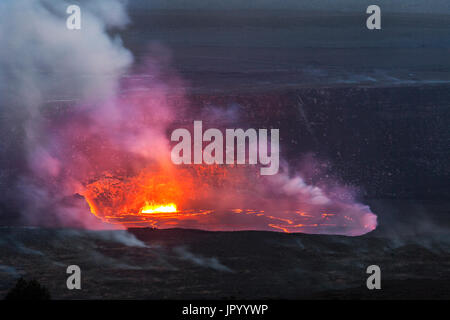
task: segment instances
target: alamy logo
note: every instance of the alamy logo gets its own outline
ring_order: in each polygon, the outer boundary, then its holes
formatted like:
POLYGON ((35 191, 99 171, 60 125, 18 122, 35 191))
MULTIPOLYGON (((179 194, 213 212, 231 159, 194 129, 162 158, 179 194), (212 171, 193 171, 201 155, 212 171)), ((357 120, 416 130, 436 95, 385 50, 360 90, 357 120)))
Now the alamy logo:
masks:
POLYGON ((81 270, 79 266, 75 265, 71 265, 67 267, 66 273, 71 275, 67 278, 66 285, 69 290, 77 289, 81 289, 81 270))
POLYGON ((202 121, 194 121, 194 129, 193 144, 191 138, 191 134, 187 129, 181 128, 177 129, 172 132, 171 141, 178 141, 171 151, 171 159, 174 164, 192 164, 192 154, 191 150, 193 145, 193 164, 246 164, 248 159, 248 164, 255 165, 258 163, 265 166, 260 168, 261 175, 273 175, 279 172, 279 129, 270 129, 270 143, 268 143, 268 129, 262 129, 257 130, 250 128, 245 131, 242 129, 225 129, 225 157, 224 154, 224 138, 221 130, 214 128, 207 129, 203 134, 202 121), (203 142, 211 142, 206 146, 203 150, 203 142))
POLYGON ((66 25, 67 29, 72 30, 80 30, 81 28, 81 10, 79 6, 77 5, 71 5, 67 7, 66 13, 71 15, 67 18, 66 23, 66 25))
POLYGON ((367 18, 366 25, 369 30, 380 29, 381 29, 381 10, 379 6, 375 5, 369 5, 366 11, 367 14, 372 14, 367 18))
POLYGON ((377 289, 381 289, 381 271, 379 266, 377 265, 372 265, 368 267, 367 266, 366 272, 367 274, 371 274, 368 278, 366 282, 367 288, 370 290, 377 289))

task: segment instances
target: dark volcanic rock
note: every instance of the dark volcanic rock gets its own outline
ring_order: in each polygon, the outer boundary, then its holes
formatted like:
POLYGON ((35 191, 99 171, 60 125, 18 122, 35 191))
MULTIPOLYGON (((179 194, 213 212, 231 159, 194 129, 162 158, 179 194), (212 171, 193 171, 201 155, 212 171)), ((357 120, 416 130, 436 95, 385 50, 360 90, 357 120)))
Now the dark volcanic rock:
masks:
POLYGON ((402 298, 449 298, 450 276, 450 238, 448 233, 390 237, 386 231, 381 230, 359 237, 295 234, 253 231, 231 232, 209 232, 197 230, 169 229, 164 230, 148 229, 131 229, 128 233, 124 231, 86 231, 65 229, 15 228, 0 228, 0 293, 4 296, 20 276, 36 279, 48 288, 53 298, 60 299, 234 299, 288 299, 315 298, 337 299, 358 298, 379 299, 402 298), (371 264, 379 265, 382 271, 382 291, 370 291, 364 287, 367 279, 366 268, 371 264), (67 290, 66 285, 66 267, 72 264, 79 265, 82 271, 82 290, 67 290))

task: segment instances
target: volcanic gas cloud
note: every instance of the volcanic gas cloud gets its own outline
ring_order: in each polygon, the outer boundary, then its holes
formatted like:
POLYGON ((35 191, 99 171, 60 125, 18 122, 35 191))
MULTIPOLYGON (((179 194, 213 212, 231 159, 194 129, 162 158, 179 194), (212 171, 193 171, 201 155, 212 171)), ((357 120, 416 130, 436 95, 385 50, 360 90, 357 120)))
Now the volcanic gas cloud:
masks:
MULTIPOLYGON (((141 68, 131 71, 130 54, 116 38, 112 39, 106 31, 110 25, 123 24, 122 16, 116 12, 113 19, 92 1, 92 10, 87 15, 92 20, 91 33, 86 40, 81 33, 56 45, 55 39, 34 29, 22 31, 31 34, 45 53, 17 63, 48 68, 47 73, 34 75, 24 80, 20 76, 12 82, 28 111, 20 124, 25 128, 26 168, 15 181, 15 188, 20 194, 19 201, 27 223, 49 225, 80 226, 88 228, 103 228, 141 226, 162 228, 177 227, 213 230, 259 230, 356 235, 367 233, 376 227, 376 217, 367 206, 356 202, 349 191, 342 187, 307 184, 301 172, 292 172, 287 165, 282 165, 278 174, 271 176, 260 176, 258 167, 246 165, 174 165, 170 158, 170 132, 176 126, 196 118, 183 91, 183 82, 169 66, 166 49, 154 45, 149 51, 149 58, 141 68), (77 90, 79 98, 72 106, 60 109, 42 107, 46 102, 42 97, 56 90, 77 90), (90 54, 79 48, 96 42, 95 61, 91 61, 90 54), (30 80, 35 96, 16 89, 30 86, 30 80), (61 73, 66 72, 67 79, 54 82, 61 73)), ((47 5, 38 8, 50 15, 55 14, 47 9, 51 2, 43 1, 47 5)), ((218 118, 211 116, 199 120, 214 122, 218 118)), ((0 61, 4 65, 15 57, 11 56, 0 61)), ((116 2, 118 11, 123 15, 121 4, 116 2)), ((33 16, 33 10, 25 10, 26 14, 33 16)), ((19 1, 23 8, 28 8, 25 2, 19 1)), ((23 11, 14 11, 16 15, 24 14, 23 11)), ((83 25, 89 29, 89 22, 83 25)))
POLYGON ((121 86, 121 94, 98 104, 79 105, 58 116, 51 116, 42 139, 48 141, 45 151, 58 163, 56 190, 68 189, 84 198, 92 214, 105 223, 128 227, 149 226, 160 228, 179 227, 212 230, 267 230, 289 232, 333 233, 355 235, 366 233, 375 227, 376 219, 367 206, 356 203, 351 199, 343 200, 339 193, 349 193, 343 188, 327 193, 327 188, 308 185, 302 177, 301 172, 288 174, 288 168, 284 167, 278 175, 262 176, 256 166, 244 165, 174 165, 170 159, 170 143, 168 139, 172 127, 181 120, 195 117, 190 111, 177 79, 167 75, 165 69, 158 71, 155 65, 162 66, 161 62, 149 61, 153 73, 157 75, 152 81, 140 82, 140 89, 126 81, 121 86))

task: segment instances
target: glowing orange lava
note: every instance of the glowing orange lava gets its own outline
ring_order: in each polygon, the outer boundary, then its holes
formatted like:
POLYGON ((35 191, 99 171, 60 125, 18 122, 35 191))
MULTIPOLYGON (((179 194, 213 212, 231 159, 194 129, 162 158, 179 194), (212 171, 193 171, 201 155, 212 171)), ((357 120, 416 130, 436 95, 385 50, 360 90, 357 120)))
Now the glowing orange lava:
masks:
POLYGON ((162 224, 175 225, 180 221, 210 213, 210 210, 185 210, 199 199, 204 198, 212 186, 220 185, 227 173, 223 167, 215 166, 204 167, 202 166, 182 168, 162 165, 155 165, 143 168, 135 175, 129 175, 107 173, 96 179, 87 183, 82 194, 86 200, 92 213, 105 222, 130 226, 158 226, 162 224))
POLYGON ((147 201, 146 204, 141 210, 140 213, 146 214, 157 213, 173 213, 177 212, 177 208, 175 204, 171 203, 172 204, 162 205, 149 204, 147 201))
MULTIPOLYGON (((337 220, 338 215, 325 209, 315 213, 310 206, 304 204, 302 208, 285 206, 278 199, 268 203, 263 197, 254 197, 258 180, 244 180, 238 168, 228 169, 218 166, 174 167, 166 166, 151 166, 141 169, 137 174, 105 173, 99 177, 88 182, 82 193, 92 213, 101 220, 107 223, 130 227, 179 228, 196 228, 213 231, 258 230, 268 230, 288 233, 293 232, 319 233, 325 231, 329 233, 345 233, 346 228, 354 223, 352 217, 345 215, 343 219, 337 220)), ((371 231, 370 225, 364 228, 371 231)))

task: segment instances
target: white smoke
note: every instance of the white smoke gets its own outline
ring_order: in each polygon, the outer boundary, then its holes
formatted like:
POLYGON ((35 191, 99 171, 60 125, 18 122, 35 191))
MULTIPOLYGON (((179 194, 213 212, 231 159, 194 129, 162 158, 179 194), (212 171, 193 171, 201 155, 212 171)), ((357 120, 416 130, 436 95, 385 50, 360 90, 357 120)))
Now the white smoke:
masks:
POLYGON ((132 54, 123 47, 120 38, 112 38, 107 33, 107 27, 122 27, 128 20, 123 7, 119 1, 108 1, 108 5, 115 10, 105 10, 105 1, 86 1, 86 7, 81 4, 82 12, 82 30, 67 30, 66 25, 67 15, 64 11, 69 4, 63 1, 33 0, 17 0, 0 3, 0 39, 2 49, 0 55, 0 82, 7 84, 8 94, 2 94, 2 103, 6 98, 8 103, 12 101, 28 110, 32 116, 37 116, 42 102, 56 95, 69 95, 87 99, 109 96, 115 90, 119 76, 132 62, 132 54))
POLYGON ((213 269, 219 271, 227 272, 231 272, 233 271, 226 266, 220 263, 220 262, 217 258, 213 257, 209 258, 194 254, 184 247, 175 247, 174 251, 180 258, 184 260, 189 261, 199 266, 200 266, 213 269))
MULTIPOLYGON (((50 100, 79 98, 83 100, 96 101, 114 96, 117 90, 119 77, 131 64, 133 60, 132 54, 123 47, 120 37, 108 35, 109 28, 121 28, 129 22, 123 2, 116 0, 100 0, 78 1, 82 11, 82 21, 81 30, 68 30, 66 26, 67 8, 71 3, 64 1, 42 0, 16 0, 0 2, 0 130, 3 137, 0 165, 1 175, 0 187, 12 189, 11 180, 19 187, 19 192, 27 201, 21 204, 28 217, 39 217, 34 212, 41 210, 47 210, 55 205, 55 200, 48 190, 40 188, 26 177, 17 177, 17 172, 24 172, 24 167, 40 176, 56 177, 58 173, 66 168, 41 145, 46 143, 39 134, 46 122, 46 111, 45 102, 50 100)), ((81 213, 77 206, 67 204, 65 209, 67 220, 77 220, 81 213)), ((6 193, 5 198, 17 198, 6 193)))

